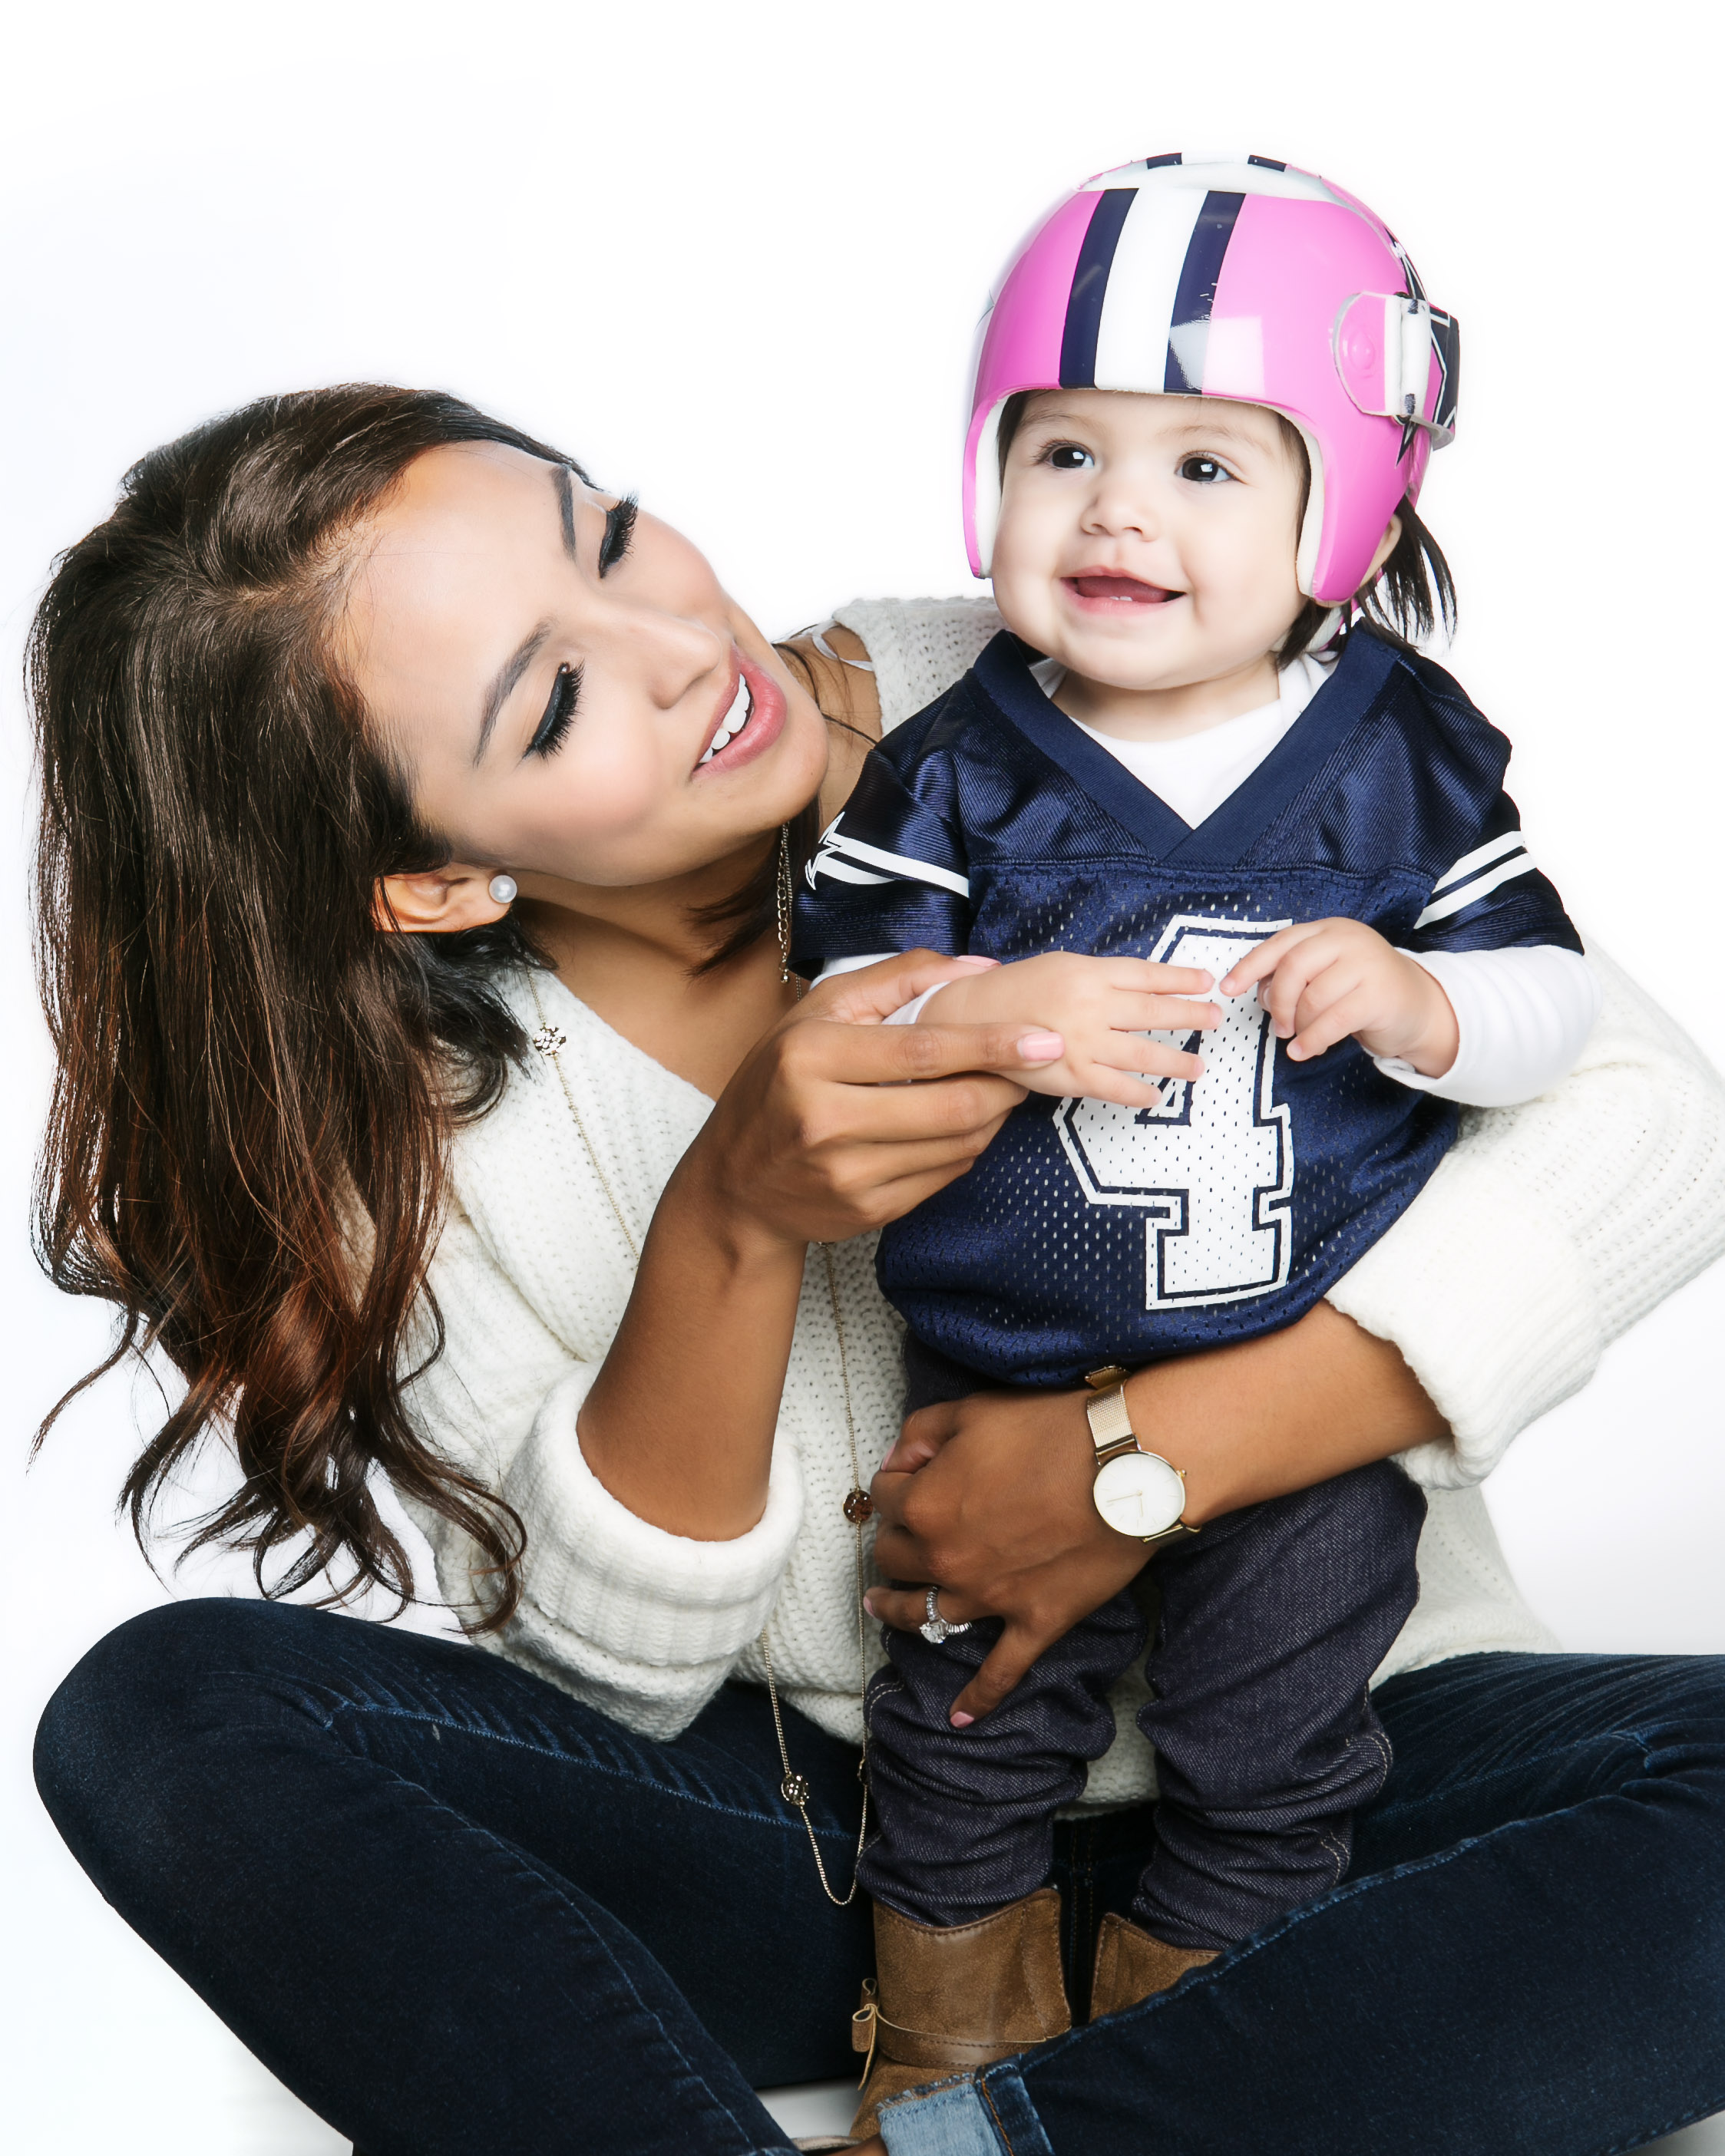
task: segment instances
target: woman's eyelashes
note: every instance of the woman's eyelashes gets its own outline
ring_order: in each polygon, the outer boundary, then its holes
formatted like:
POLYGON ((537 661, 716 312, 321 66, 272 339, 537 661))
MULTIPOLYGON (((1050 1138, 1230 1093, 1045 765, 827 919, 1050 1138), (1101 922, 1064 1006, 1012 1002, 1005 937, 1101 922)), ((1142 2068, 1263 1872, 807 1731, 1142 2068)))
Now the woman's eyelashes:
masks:
MULTIPOLYGON (((556 753, 566 739, 577 712, 583 677, 582 666, 566 661, 558 666, 547 705, 525 753, 543 758, 556 753)), ((605 525, 598 557, 598 574, 603 577, 629 552, 638 510, 637 498, 629 495, 605 512, 605 525)))
POLYGON ((555 753, 567 737, 576 714, 582 682, 582 668, 566 662, 559 665, 547 705, 526 753, 545 757, 555 753))
POLYGON ((598 572, 601 578, 625 557, 630 548, 638 512, 638 499, 632 495, 622 499, 606 512, 604 531, 598 555, 598 572))

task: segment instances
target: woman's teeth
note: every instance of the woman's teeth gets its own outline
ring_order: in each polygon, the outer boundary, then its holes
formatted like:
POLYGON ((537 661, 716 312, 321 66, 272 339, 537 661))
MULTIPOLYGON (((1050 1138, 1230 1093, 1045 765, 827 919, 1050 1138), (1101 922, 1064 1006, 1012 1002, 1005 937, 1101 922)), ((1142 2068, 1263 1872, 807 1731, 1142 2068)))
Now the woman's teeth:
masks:
POLYGON ((740 678, 737 689, 731 706, 708 748, 698 762, 702 765, 725 748, 746 726, 752 713, 752 701, 746 679, 740 678))

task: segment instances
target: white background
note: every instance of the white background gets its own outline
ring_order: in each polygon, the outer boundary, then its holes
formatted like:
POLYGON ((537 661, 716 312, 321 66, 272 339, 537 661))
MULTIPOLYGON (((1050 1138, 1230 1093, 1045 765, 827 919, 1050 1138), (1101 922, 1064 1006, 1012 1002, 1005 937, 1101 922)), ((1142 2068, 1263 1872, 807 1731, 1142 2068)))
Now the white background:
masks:
MULTIPOLYGON (((1432 295, 1465 324, 1461 429, 1423 504, 1455 567, 1466 612, 1453 665, 1518 746, 1512 787, 1571 909, 1719 1057, 1725 1046, 1715 958, 1721 325, 1713 11, 1667 6, 1117 6, 654 4, 193 6, 14 9, 0 52, 1 654, 8 681, 50 555, 105 512, 118 473, 146 447, 258 393, 360 376, 455 388, 562 446, 694 533, 763 626, 785 631, 855 595, 964 590, 956 464, 963 368, 985 288, 1013 240, 1058 192, 1089 172, 1165 147, 1250 150, 1317 167, 1371 202, 1410 244, 1432 295)), ((338 2145, 264 2076, 83 1882, 34 1804, 28 1733, 54 1682, 100 1632, 161 1594, 110 1516, 132 1437, 126 1386, 112 1380, 69 1414, 26 1480, 30 1430, 105 1340, 103 1313, 61 1302, 32 1269, 23 1224, 48 1060, 28 980, 23 910, 26 749, 15 688, 7 687, 1 761, 0 1323, 5 1333, 6 1720, 0 1758, 0 1851, 18 1912, 7 1954, 5 2135, 32 2156, 289 2156, 338 2145)), ((1725 1650, 1725 1477, 1717 1367, 1725 1271, 1692 1286, 1615 1351, 1592 1389, 1529 1434, 1491 1486, 1493 1508, 1531 1598, 1574 1646, 1725 1650)), ((244 1589, 243 1573, 215 1566, 193 1582, 244 1589)))

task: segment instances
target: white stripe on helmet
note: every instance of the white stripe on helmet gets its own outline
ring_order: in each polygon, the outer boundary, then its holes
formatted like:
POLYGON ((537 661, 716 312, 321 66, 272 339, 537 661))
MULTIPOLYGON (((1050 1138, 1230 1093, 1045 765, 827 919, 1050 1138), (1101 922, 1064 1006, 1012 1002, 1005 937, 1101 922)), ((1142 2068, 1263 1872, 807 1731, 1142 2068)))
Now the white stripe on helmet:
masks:
POLYGON ((1158 393, 1163 390, 1170 330, 1180 278, 1194 229, 1207 198, 1204 188, 1139 187, 1118 236, 1099 323, 1094 378, 1097 389, 1158 393))

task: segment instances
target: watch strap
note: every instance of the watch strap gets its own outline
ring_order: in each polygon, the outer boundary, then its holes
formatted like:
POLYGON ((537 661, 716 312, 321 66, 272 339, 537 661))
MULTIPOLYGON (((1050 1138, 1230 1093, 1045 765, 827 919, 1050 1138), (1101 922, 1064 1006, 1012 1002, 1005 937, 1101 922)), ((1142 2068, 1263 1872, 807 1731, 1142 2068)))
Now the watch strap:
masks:
POLYGON ((1086 1411, 1098 1467, 1129 1449, 1137 1449, 1137 1442, 1125 1400, 1123 1383, 1117 1382, 1094 1392, 1086 1404, 1086 1411))

